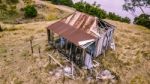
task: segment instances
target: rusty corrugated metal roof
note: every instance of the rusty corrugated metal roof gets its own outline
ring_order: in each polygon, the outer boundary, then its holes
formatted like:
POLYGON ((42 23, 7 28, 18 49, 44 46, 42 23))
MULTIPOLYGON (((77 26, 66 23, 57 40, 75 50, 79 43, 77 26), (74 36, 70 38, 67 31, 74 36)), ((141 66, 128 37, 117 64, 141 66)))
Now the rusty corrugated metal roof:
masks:
POLYGON ((79 43, 77 42, 86 40, 95 39, 96 41, 97 37, 100 37, 103 32, 107 32, 106 31, 104 28, 100 28, 100 25, 99 27, 98 22, 101 21, 97 18, 93 16, 88 15, 84 13, 78 12, 76 12, 67 17, 49 26, 48 29, 52 30, 53 31, 63 37, 67 39, 73 43, 77 45, 79 45, 79 43))
POLYGON ((74 13, 68 17, 61 20, 61 21, 74 27, 78 29, 83 30, 86 32, 89 32, 93 25, 96 19, 95 17, 88 15, 84 13, 78 12, 76 12, 74 13))
POLYGON ((48 29, 49 29, 61 36, 65 38, 71 42, 79 46, 79 42, 81 41, 94 39, 95 41, 96 39, 97 38, 93 36, 89 34, 88 34, 82 30, 77 29, 74 27, 67 24, 63 22, 59 21, 60 22, 57 22, 49 26, 48 29))

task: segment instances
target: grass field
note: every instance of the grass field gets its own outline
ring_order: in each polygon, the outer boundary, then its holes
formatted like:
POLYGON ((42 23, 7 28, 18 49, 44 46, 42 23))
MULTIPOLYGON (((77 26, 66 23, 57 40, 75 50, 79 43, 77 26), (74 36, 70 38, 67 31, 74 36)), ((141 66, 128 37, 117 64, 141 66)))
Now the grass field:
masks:
MULTIPOLYGON (((0 22, 3 31, 0 32, 0 84, 63 84, 63 80, 66 84, 87 84, 88 82, 80 77, 77 78, 79 79, 73 80, 69 79, 65 79, 65 81, 61 78, 59 79, 54 76, 52 76, 47 72, 50 72, 48 71, 58 66, 54 63, 53 63, 49 65, 49 61, 48 57, 46 53, 51 53, 52 49, 48 46, 47 39, 46 27, 51 24, 57 21, 52 19, 54 21, 38 21, 40 22, 33 21, 29 22, 31 23, 15 24, 5 24, 0 22), (34 52, 35 53, 31 54, 30 44, 30 41, 29 41, 32 36, 33 38, 33 46, 34 52), (39 46, 40 48, 41 53, 39 55, 39 46)), ((104 20, 116 26, 117 27, 115 30, 114 36, 114 40, 116 45, 116 49, 115 51, 109 50, 104 57, 103 55, 95 60, 99 61, 101 66, 97 68, 97 70, 102 69, 108 69, 118 76, 118 84, 150 84, 150 32, 147 28, 131 24, 128 24, 110 20, 104 20)), ((54 56, 62 63, 66 62, 60 57, 58 53, 54 54, 54 56)), ((105 82, 91 82, 94 84, 108 84, 105 82)), ((39 9, 40 13, 43 11, 47 11, 48 10, 39 9)), ((57 10, 58 15, 54 13, 53 14, 57 16, 60 14, 57 10)), ((64 13, 67 14, 62 16, 64 17, 64 16, 68 15, 68 13, 64 13)), ((47 16, 46 12, 42 12, 46 14, 45 16, 47 16)))
POLYGON ((24 1, 23 0, 19 0, 19 3, 10 5, 11 4, 6 4, 6 1, 2 0, 3 1, 0 5, 0 21, 5 22, 3 23, 15 24, 35 22, 44 21, 49 21, 56 20, 62 18, 67 15, 68 15, 68 12, 64 11, 59 8, 58 8, 54 5, 50 3, 48 3, 48 4, 39 0, 28 0, 31 1, 31 4, 34 5, 38 13, 36 17, 34 18, 26 18, 24 15, 24 13, 23 8, 27 6, 26 5, 24 1), (4 7, 5 6, 7 7, 4 7), (12 8, 14 9, 11 9, 12 8))
POLYGON ((117 27, 115 31, 115 35, 114 35, 116 46, 116 51, 111 51, 107 52, 105 57, 102 58, 102 65, 103 63, 105 67, 108 68, 117 74, 120 78, 121 83, 128 84, 149 84, 150 82, 150 78, 149 80, 150 74, 150 37, 150 30, 146 28, 140 26, 118 22, 114 21, 106 20, 108 22, 116 26, 117 27))

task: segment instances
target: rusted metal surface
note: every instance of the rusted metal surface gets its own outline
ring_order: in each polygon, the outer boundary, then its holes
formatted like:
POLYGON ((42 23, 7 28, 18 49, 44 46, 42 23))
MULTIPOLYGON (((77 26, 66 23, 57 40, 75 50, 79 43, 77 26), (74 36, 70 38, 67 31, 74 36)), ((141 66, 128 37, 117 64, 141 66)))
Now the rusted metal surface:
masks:
POLYGON ((103 34, 110 28, 112 27, 110 27, 108 28, 107 24, 109 25, 111 25, 107 23, 103 23, 106 24, 106 28, 101 28, 103 27, 99 24, 97 23, 101 22, 103 22, 99 20, 99 19, 93 16, 88 15, 84 13, 78 12, 76 12, 71 15, 49 26, 48 29, 49 29, 61 36, 65 38, 71 42, 77 45, 79 45, 79 43, 77 42, 82 41, 94 39, 96 42, 96 39, 101 38, 102 34, 103 34))
POLYGON ((61 21, 74 27, 77 29, 84 30, 86 32, 90 31, 90 28, 91 30, 93 23, 94 25, 95 20, 98 20, 94 17, 86 14, 85 13, 75 12, 75 13, 66 18, 62 19, 61 21))
POLYGON ((59 21, 60 22, 55 23, 48 27, 48 29, 52 30, 55 34, 56 33, 61 36, 65 38, 71 42, 77 45, 79 45, 79 43, 77 42, 81 41, 93 39, 97 40, 95 39, 97 38, 93 36, 89 34, 88 34, 85 32, 81 30, 79 30, 74 27, 67 24, 63 22, 59 21))

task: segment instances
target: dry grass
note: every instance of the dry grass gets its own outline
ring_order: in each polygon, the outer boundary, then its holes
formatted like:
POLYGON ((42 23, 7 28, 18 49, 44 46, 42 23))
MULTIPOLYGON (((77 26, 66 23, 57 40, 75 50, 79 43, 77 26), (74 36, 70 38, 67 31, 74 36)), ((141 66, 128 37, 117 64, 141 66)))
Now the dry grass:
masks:
POLYGON ((123 84, 149 84, 150 82, 150 72, 149 74, 150 68, 150 34, 150 30, 147 29, 143 27, 135 25, 131 25, 124 23, 119 22, 115 21, 107 20, 106 21, 116 26, 117 27, 115 31, 115 35, 114 35, 116 46, 116 51, 109 51, 107 52, 105 57, 102 57, 101 61, 104 66, 104 67, 109 69, 118 75, 120 79, 120 83, 123 84))
MULTIPOLYGON (((35 84, 43 82, 48 82, 44 79, 47 78, 51 78, 46 76, 48 76, 48 73, 45 72, 44 68, 42 68, 40 71, 40 67, 44 67, 47 65, 48 61, 48 57, 44 54, 42 54, 47 52, 44 52, 47 45, 46 26, 47 26, 52 22, 45 22, 41 23, 37 22, 39 23, 34 23, 18 25, 13 26, 18 30, 11 31, 7 31, 7 30, 0 33, 0 35, 3 35, 0 40, 0 59, 1 57, 0 66, 0 84, 10 84, 11 82, 14 83, 17 81, 20 83, 24 82, 25 83, 35 84), (29 36, 34 36, 33 44, 35 45, 34 48, 34 55, 31 54, 30 48, 30 44, 28 40, 31 37, 29 36), (41 48, 41 59, 39 56, 38 50, 38 46, 42 47, 41 48)), ((11 29, 12 26, 10 25, 6 25, 7 29, 11 29)), ((4 24, 3 26, 5 26, 4 24)), ((48 81, 50 81, 49 79, 48 81)))
MULTIPOLYGON (((56 63, 49 64, 49 60, 46 54, 44 53, 50 53, 52 49, 48 47, 47 40, 47 35, 46 30, 45 28, 50 24, 55 22, 56 21, 47 22, 49 21, 44 21, 42 22, 37 22, 22 24, 17 25, 3 24, 0 23, 2 26, 3 30, 0 34, 0 84, 11 84, 9 83, 16 84, 49 84, 47 83, 54 84, 63 84, 63 80, 65 84, 80 84, 87 83, 89 82, 79 77, 79 78, 75 80, 67 79, 64 80, 63 78, 59 79, 49 74, 48 71, 54 69, 51 67, 56 67, 56 63), (29 39, 32 35, 33 36, 34 54, 31 54, 29 39), (39 45, 41 48, 41 53, 39 56, 38 49, 39 45)), ((108 51, 105 56, 106 57, 102 56, 98 59, 101 64, 101 67, 96 68, 99 70, 106 69, 112 70, 111 71, 118 76, 119 84, 150 84, 150 50, 150 30, 140 26, 127 24, 115 21, 107 20, 106 21, 116 26, 117 27, 115 31, 114 37, 116 45, 116 51, 108 51)), ((40 13, 48 19, 52 20, 55 19, 48 13, 46 13, 47 11, 52 13, 52 16, 56 14, 57 15, 53 17, 61 18, 57 16, 62 12, 53 5, 44 3, 47 7, 51 7, 52 9, 47 8, 49 9, 44 10, 39 8, 40 13), (57 9, 57 14, 52 12, 50 12, 54 9, 52 8, 57 9), (48 16, 50 15, 50 19, 48 16)), ((55 56, 61 63, 65 63, 64 62, 63 58, 60 58, 59 54, 57 53, 56 52, 55 56)), ((97 84, 97 82, 93 81, 92 84, 97 84)), ((64 13, 63 17, 66 16, 64 13)), ((102 84, 101 81, 100 84, 102 84)))
POLYGON ((4 22, 4 23, 15 24, 35 22, 42 21, 49 21, 58 19, 62 18, 67 15, 69 14, 69 13, 58 8, 54 5, 50 3, 47 4, 47 2, 45 2, 38 0, 30 0, 34 3, 32 3, 35 7, 36 8, 38 13, 36 17, 34 18, 26 18, 24 15, 24 13, 23 8, 27 5, 22 1, 24 0, 19 0, 19 2, 16 6, 16 14, 13 13, 14 15, 11 14, 11 15, 4 14, 5 16, 6 17, 2 16, 3 14, 4 13, 0 13, 0 20, 4 22), (1 19, 2 18, 4 19, 1 19))
MULTIPOLYGON (((16 84, 47 84, 49 83, 54 84, 59 83, 57 84, 62 84, 62 80, 63 81, 66 83, 73 82, 71 81, 75 82, 74 84, 78 83, 74 81, 66 78, 65 81, 62 79, 58 80, 56 77, 52 76, 48 73, 50 71, 48 70, 53 70, 57 66, 53 61, 52 64, 49 64, 49 60, 47 55, 45 54, 47 53, 51 53, 51 49, 48 48, 47 39, 46 27, 50 24, 56 22, 54 21, 52 22, 40 22, 16 25, 2 24, 2 26, 4 29, 4 31, 0 32, 0 36, 2 36, 0 39, 0 60, 1 58, 0 65, 0 84, 11 84, 9 83, 16 84), (31 54, 30 44, 29 39, 32 35, 34 37, 33 41, 34 49, 34 54, 31 54), (39 45, 41 47, 41 51, 40 56, 38 50, 39 45), (12 27, 13 31, 11 29, 12 27)), ((55 53, 54 55, 62 64, 66 61, 61 57, 60 57, 58 53, 55 53)), ((79 81, 83 82, 80 80, 79 80, 79 81)))
MULTIPOLYGON (((0 60, 1 58, 0 65, 0 84, 10 84, 8 83, 21 84, 23 83, 28 84, 41 84, 46 83, 44 84, 50 83, 54 84, 57 83, 61 84, 63 80, 63 79, 58 80, 53 76, 49 75, 48 70, 52 70, 51 66, 52 67, 56 67, 55 63, 51 65, 48 64, 48 57, 44 54, 46 53, 52 50, 53 49, 48 48, 47 39, 47 35, 45 27, 54 22, 56 22, 54 21, 52 22, 40 22, 24 24, 17 25, 13 25, 3 24, 4 31, 0 32, 0 60), (31 36, 34 36, 33 44, 35 45, 34 48, 34 53, 32 56, 30 49, 30 44, 28 40, 31 36), (42 47, 41 48, 41 59, 38 52, 38 46, 42 47)), ((140 26, 132 25, 127 24, 114 21, 106 20, 117 27, 114 35, 116 46, 116 51, 109 51, 107 52, 105 58, 103 55, 100 59, 101 64, 103 67, 98 68, 100 69, 104 68, 110 70, 115 73, 118 77, 119 81, 119 83, 124 84, 149 84, 150 82, 149 78, 150 76, 150 61, 149 63, 150 57, 150 30, 140 26)), ((87 81, 80 79, 74 80, 66 79, 65 82, 66 84, 69 83, 78 84, 87 83, 87 81)), ((55 54, 56 58, 63 62, 63 59, 59 57, 59 54, 55 54)), ((96 83, 95 81, 92 83, 96 83)))

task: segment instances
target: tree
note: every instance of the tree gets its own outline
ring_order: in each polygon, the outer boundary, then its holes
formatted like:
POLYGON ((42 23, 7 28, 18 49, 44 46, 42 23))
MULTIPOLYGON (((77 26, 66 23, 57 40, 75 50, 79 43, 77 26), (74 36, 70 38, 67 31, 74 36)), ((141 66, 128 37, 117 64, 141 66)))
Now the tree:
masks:
POLYGON ((73 6, 73 4, 72 0, 50 0, 53 4, 57 4, 69 6, 73 6))
POLYGON ((134 23, 140 25, 147 27, 150 29, 150 15, 144 14, 142 14, 134 19, 134 23))
POLYGON ((60 0, 60 3, 63 5, 72 6, 73 4, 72 0, 60 0))
POLYGON ((96 5, 96 3, 93 5, 91 5, 87 3, 82 1, 82 2, 75 3, 74 6, 75 9, 81 12, 87 13, 91 15, 95 16, 102 19, 106 18, 107 14, 106 15, 106 11, 103 10, 96 5))
POLYGON ((124 18, 122 18, 122 22, 130 23, 131 22, 130 18, 126 17, 124 18))
POLYGON ((37 11, 33 5, 27 5, 24 9, 25 13, 25 17, 32 18, 37 16, 37 11))
POLYGON ((123 22, 128 23, 130 23, 131 20, 127 17, 123 18, 121 16, 114 14, 116 13, 110 12, 109 12, 107 16, 107 18, 111 19, 112 20, 123 22))
POLYGON ((59 0, 49 0, 54 4, 59 4, 59 0))
POLYGON ((146 7, 149 8, 150 6, 150 0, 124 0, 125 2, 124 6, 123 4, 123 9, 127 11, 130 11, 135 12, 136 7, 137 8, 141 8, 140 9, 144 15, 145 13, 142 7, 146 7))

